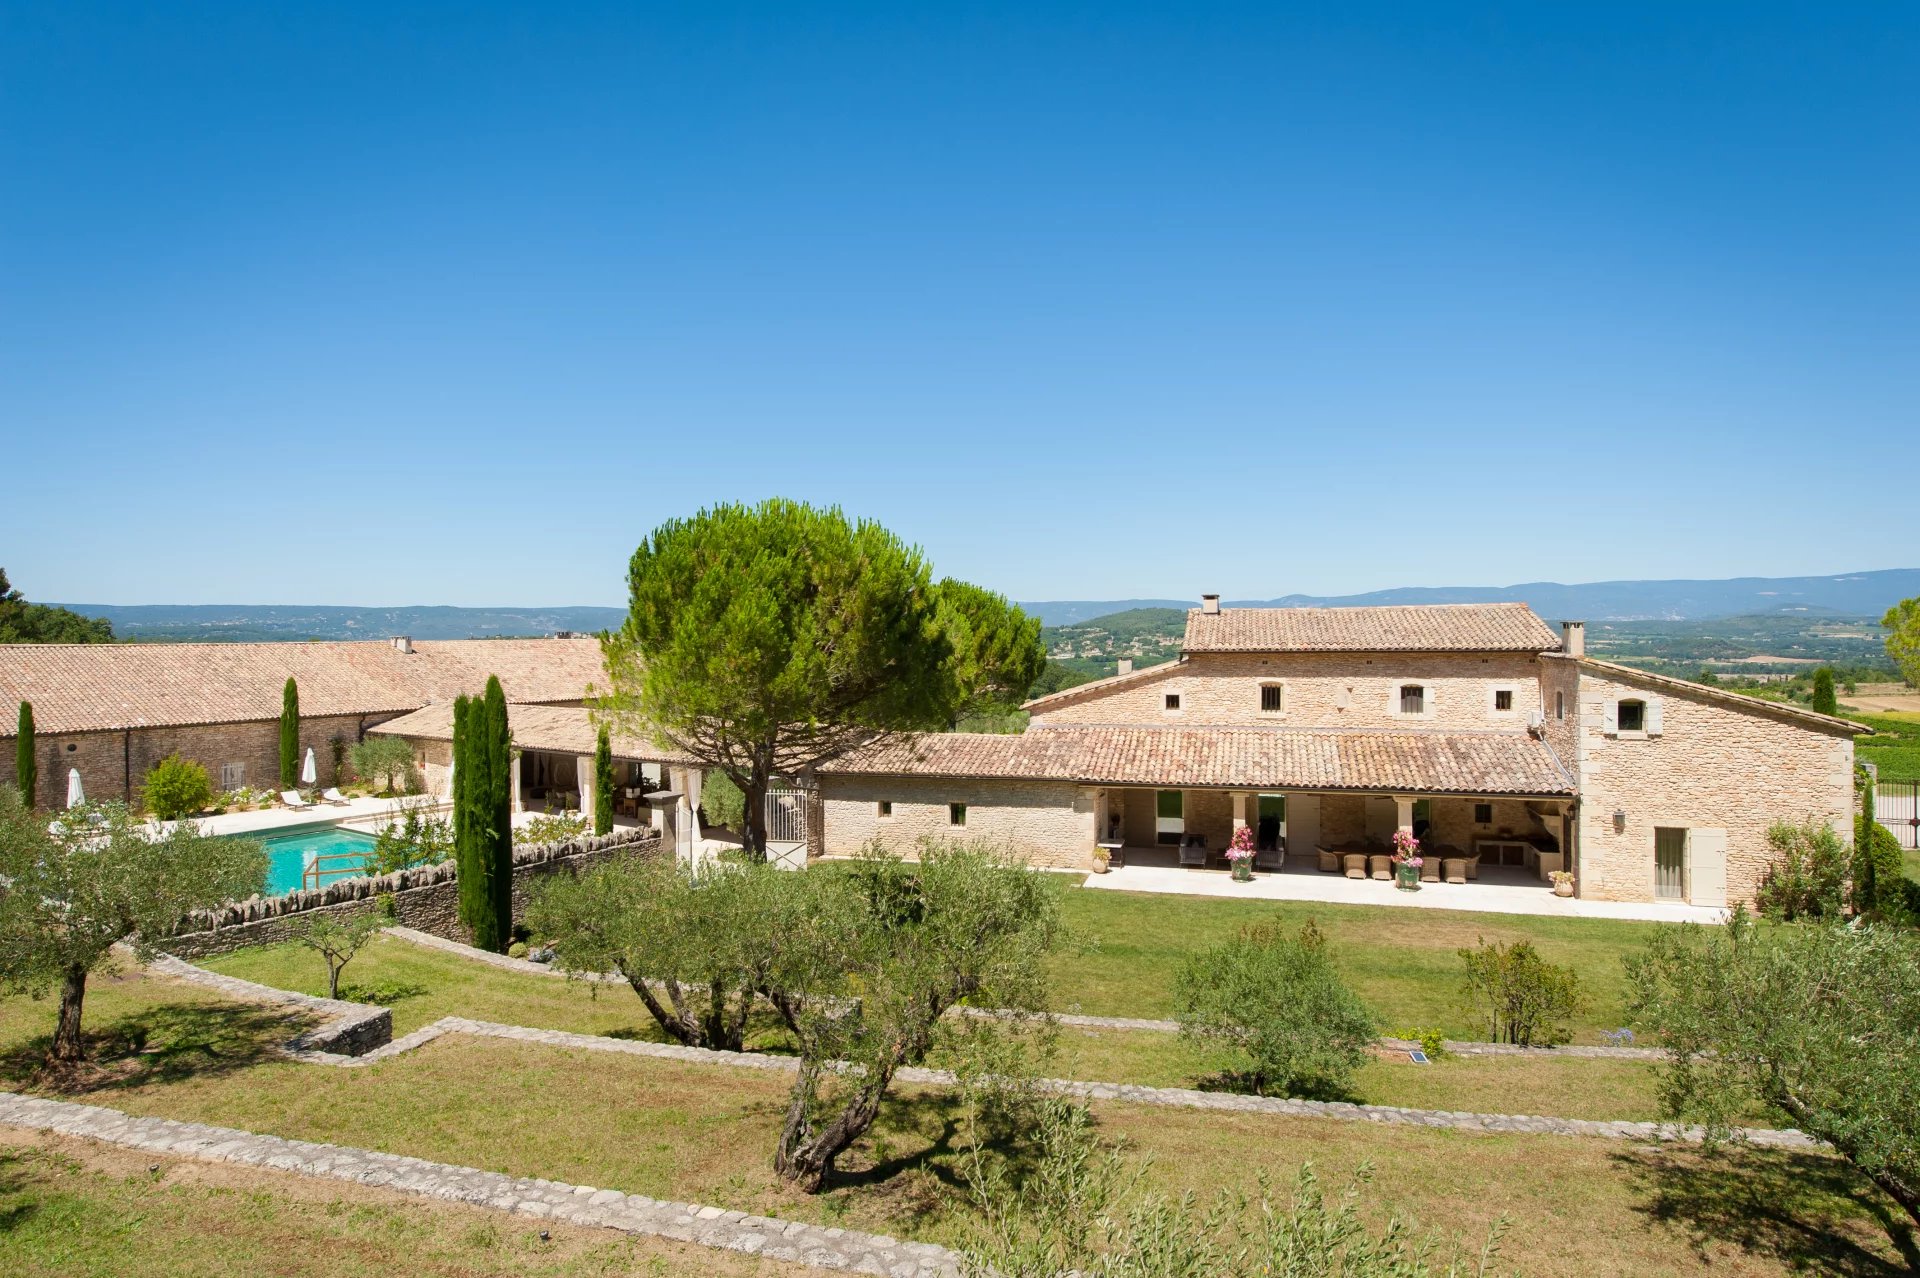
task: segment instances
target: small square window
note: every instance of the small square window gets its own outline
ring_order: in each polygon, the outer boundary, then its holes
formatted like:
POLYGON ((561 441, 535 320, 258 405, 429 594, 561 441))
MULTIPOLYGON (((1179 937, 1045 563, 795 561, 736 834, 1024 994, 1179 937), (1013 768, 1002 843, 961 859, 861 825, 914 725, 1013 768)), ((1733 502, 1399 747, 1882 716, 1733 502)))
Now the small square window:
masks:
POLYGON ((1420 685, 1405 685, 1400 688, 1400 713, 1415 715, 1424 713, 1425 701, 1425 688, 1420 685))
POLYGON ((877 802, 877 816, 881 818, 888 818, 892 816, 893 812, 893 806, 891 801, 882 800, 877 802))
POLYGON ((1618 703, 1618 729, 1623 732, 1642 732, 1645 728, 1645 702, 1637 700, 1623 700, 1618 703))
POLYGON ((1499 689, 1494 692, 1494 710, 1507 713, 1513 709, 1513 692, 1509 689, 1499 689))
POLYGON ((949 803, 949 824, 955 826, 965 826, 967 817, 967 805, 963 803, 949 803))
POLYGON ((1476 824, 1483 825, 1490 825, 1493 820, 1493 805, 1489 803, 1475 803, 1473 815, 1476 824))
POLYGON ((1175 713, 1181 709, 1181 695, 1177 693, 1166 693, 1164 699, 1164 710, 1175 713))
POLYGON ((1262 713, 1278 713, 1282 711, 1283 705, 1283 691, 1280 685, 1274 684, 1262 685, 1260 692, 1260 708, 1262 713))
POLYGON ((221 790, 229 791, 241 788, 244 784, 245 772, 245 764, 238 762, 229 762, 221 765, 221 790))

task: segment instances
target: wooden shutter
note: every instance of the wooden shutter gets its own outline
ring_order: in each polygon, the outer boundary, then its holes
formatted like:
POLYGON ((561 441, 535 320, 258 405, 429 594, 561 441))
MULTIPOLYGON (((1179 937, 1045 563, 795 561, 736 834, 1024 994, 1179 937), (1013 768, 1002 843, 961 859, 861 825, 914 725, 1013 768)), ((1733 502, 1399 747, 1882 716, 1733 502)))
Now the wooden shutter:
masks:
POLYGON ((1662 701, 1657 698, 1648 698, 1645 703, 1644 718, 1644 730, 1649 737, 1662 735, 1662 701))
POLYGON ((1607 735, 1618 735, 1618 700, 1610 698, 1604 702, 1603 711, 1603 733, 1607 735))
POLYGON ((1719 828, 1696 828, 1687 830, 1687 862, 1689 874, 1688 899, 1695 906, 1724 907, 1727 903, 1726 866, 1726 830, 1719 828))

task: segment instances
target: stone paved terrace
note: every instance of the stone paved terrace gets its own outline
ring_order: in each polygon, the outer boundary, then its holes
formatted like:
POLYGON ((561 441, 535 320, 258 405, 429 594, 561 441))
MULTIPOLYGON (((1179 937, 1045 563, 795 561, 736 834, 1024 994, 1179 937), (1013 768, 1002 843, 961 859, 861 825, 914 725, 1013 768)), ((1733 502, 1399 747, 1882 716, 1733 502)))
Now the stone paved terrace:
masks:
POLYGON ((1420 891, 1401 891, 1388 881, 1347 878, 1342 874, 1290 866, 1279 873, 1258 872, 1250 883, 1235 883, 1227 870, 1128 863, 1105 874, 1087 874, 1085 884, 1088 889, 1351 905, 1364 905, 1563 917, 1671 922, 1724 923, 1728 911, 1673 902, 1625 902, 1556 897, 1548 887, 1519 873, 1497 882, 1484 869, 1480 880, 1463 884, 1425 883, 1420 891))
POLYGON ((274 1169, 304 1176, 347 1181, 581 1226, 611 1228, 835 1270, 903 1278, 948 1278, 959 1270, 954 1254, 939 1246, 749 1214, 720 1207, 658 1200, 613 1190, 502 1174, 376 1151, 262 1135, 240 1130, 150 1117, 134 1117, 118 1110, 0 1092, 0 1123, 17 1128, 80 1137, 159 1154, 274 1169))

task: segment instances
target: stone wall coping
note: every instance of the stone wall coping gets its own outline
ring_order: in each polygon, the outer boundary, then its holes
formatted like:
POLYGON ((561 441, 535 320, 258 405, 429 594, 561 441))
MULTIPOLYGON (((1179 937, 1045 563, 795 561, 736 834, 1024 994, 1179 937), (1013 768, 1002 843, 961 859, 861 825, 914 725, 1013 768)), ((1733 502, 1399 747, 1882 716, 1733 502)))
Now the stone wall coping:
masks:
POLYGON ((146 964, 150 971, 214 990, 235 1001, 292 1008, 315 1013, 322 1022, 289 1040, 283 1049, 290 1056, 316 1063, 336 1064, 389 1044, 391 1037, 391 1011, 386 1007, 318 997, 259 984, 205 969, 168 954, 157 954, 146 964))
MULTIPOLYGON (((186 916, 168 938, 196 934, 302 913, 328 906, 356 902, 457 880, 457 861, 451 860, 379 875, 342 879, 316 888, 299 890, 277 897, 255 897, 186 916)), ((636 849, 658 841, 658 835, 644 827, 622 827, 604 836, 588 836, 554 843, 515 846, 513 856, 514 870, 628 846, 636 849)))
MULTIPOLYGON (((526 974, 611 984, 626 984, 626 978, 616 973, 570 973, 551 966, 501 955, 412 928, 395 926, 384 929, 387 934, 417 945, 526 974)), ((1447 1051, 1462 1055, 1512 1055, 1592 1059, 1663 1060, 1666 1054, 1659 1049, 1600 1045, 1566 1045, 1555 1047, 1534 1047, 1509 1044, 1446 1040, 1443 1045, 1447 1051)), ((1108 1030, 1177 1033, 1180 1027, 1178 1021, 1144 1018, 1110 1017, 1056 1012, 1052 1018, 1062 1026, 1108 1030)), ((1421 1045, 1414 1041, 1383 1036, 1377 1044, 1387 1050, 1408 1051, 1421 1045)), ((981 1017, 1004 1017, 1012 1014, 1000 1010, 963 1007, 954 1009, 954 1014, 981 1017)))
POLYGON ((756 1215, 714 1206, 659 1200, 613 1190, 486 1171, 407 1156, 154 1117, 138 1117, 113 1109, 0 1092, 0 1123, 183 1158, 267 1168, 311 1178, 341 1180, 581 1226, 615 1229, 834 1270, 911 1278, 948 1278, 959 1271, 959 1258, 946 1247, 756 1215))

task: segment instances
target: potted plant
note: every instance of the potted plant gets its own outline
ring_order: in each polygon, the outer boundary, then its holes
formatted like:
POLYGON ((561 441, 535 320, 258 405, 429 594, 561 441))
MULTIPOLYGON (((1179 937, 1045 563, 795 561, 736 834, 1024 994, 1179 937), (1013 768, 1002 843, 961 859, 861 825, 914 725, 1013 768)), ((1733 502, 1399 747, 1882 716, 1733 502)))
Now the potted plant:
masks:
POLYGON ((1550 871, 1548 876, 1553 886, 1554 895, 1561 897, 1572 897, 1574 893, 1574 876, 1571 872, 1563 870, 1550 871))
POLYGON ((1252 867, 1255 854, 1252 828, 1242 824, 1235 829, 1225 855, 1231 867, 1233 880, 1240 882, 1250 882, 1252 878, 1252 867))
POLYGON ((1421 891, 1420 872, 1425 860, 1420 854, 1419 840, 1408 830, 1397 830, 1393 836, 1394 851, 1392 857, 1395 867, 1396 888, 1405 891, 1421 891))
POLYGON ((1104 874, 1109 872, 1110 864, 1110 854, 1107 848, 1096 846, 1093 853, 1093 872, 1097 874, 1104 874))

